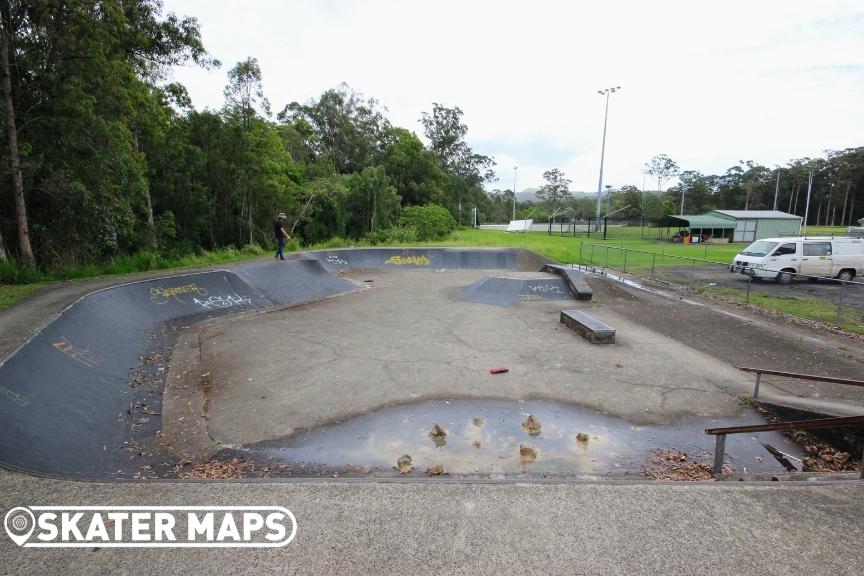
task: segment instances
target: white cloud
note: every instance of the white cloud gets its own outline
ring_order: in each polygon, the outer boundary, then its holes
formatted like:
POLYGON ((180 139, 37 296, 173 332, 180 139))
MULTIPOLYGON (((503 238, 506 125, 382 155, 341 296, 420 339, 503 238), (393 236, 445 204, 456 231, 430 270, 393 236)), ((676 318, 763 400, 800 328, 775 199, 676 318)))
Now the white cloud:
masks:
POLYGON ((825 149, 861 145, 864 122, 859 103, 864 102, 864 11, 858 2, 763 1, 689 2, 466 2, 329 1, 251 2, 241 6, 225 0, 165 0, 166 9, 200 18, 205 47, 225 64, 222 70, 209 72, 188 68, 177 69, 175 78, 187 85, 196 107, 220 108, 226 71, 237 61, 253 55, 261 62, 266 93, 276 112, 292 100, 305 101, 342 82, 388 106, 392 122, 420 133, 419 116, 434 101, 462 107, 469 130, 469 141, 479 152, 497 157, 500 179, 495 187, 510 188, 513 163, 520 165, 517 188, 539 185, 543 170, 558 166, 573 180, 573 189, 596 190, 603 119, 603 100, 596 89, 621 84, 610 104, 606 183, 642 185, 641 165, 656 153, 667 153, 684 168, 716 173, 748 158, 772 166, 794 157, 819 155, 825 149))

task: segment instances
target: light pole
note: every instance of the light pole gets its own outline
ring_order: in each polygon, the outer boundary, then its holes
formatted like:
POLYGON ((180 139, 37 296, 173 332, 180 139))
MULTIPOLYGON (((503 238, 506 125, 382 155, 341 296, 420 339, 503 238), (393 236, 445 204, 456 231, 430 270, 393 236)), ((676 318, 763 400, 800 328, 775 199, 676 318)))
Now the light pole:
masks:
POLYGON ((516 180, 518 165, 513 166, 514 171, 514 175, 513 196, 513 207, 512 220, 516 221, 515 220, 516 208, 516 180))
POLYGON ((596 205, 595 230, 599 230, 599 224, 601 209, 601 198, 603 186, 603 174, 605 155, 605 146, 607 126, 608 116, 609 99, 611 94, 621 89, 620 85, 615 87, 607 88, 602 90, 598 90, 598 94, 606 96, 606 100, 603 135, 601 151, 601 158, 599 179, 596 205))

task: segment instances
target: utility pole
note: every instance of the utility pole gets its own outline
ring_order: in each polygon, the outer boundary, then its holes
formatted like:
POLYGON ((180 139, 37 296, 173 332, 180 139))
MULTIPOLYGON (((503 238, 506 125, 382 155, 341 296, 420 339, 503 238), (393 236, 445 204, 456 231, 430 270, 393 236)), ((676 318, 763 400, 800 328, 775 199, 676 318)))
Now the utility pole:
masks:
POLYGON ((598 94, 606 96, 606 101, 604 119, 603 139, 602 140, 600 170, 598 188, 596 199, 595 231, 599 229, 599 224, 601 212, 601 208, 603 185, 603 175, 605 155, 605 147, 608 116, 609 100, 611 94, 622 88, 618 86, 599 90, 598 94))
POLYGON ((778 166, 777 172, 777 176, 775 190, 774 202, 773 206, 773 210, 777 211, 778 201, 779 188, 780 176, 780 169, 778 166))
POLYGON ((806 233, 807 221, 808 223, 809 209, 813 179, 813 170, 810 170, 808 177, 808 186, 806 203, 804 221, 804 230, 806 233))

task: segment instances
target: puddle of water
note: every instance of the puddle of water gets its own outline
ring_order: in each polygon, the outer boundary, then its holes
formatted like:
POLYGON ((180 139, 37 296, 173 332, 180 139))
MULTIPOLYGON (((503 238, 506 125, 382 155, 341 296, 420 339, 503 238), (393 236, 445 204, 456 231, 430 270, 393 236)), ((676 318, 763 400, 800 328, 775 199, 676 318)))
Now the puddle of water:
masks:
MULTIPOLYGON (((414 469, 411 475, 422 475, 428 467, 441 464, 450 475, 494 478, 521 475, 585 476, 638 474, 651 448, 677 449, 687 453, 689 462, 711 463, 715 437, 704 434, 704 429, 764 422, 756 412, 742 407, 743 416, 735 419, 715 419, 687 418, 672 426, 635 426, 623 420, 588 409, 548 401, 450 400, 389 407, 339 423, 320 427, 287 438, 242 447, 255 459, 270 459, 273 469, 290 468, 292 475, 321 474, 324 470, 346 473, 397 474, 395 468, 400 457, 410 455, 414 469), (529 433, 523 423, 532 415, 541 427, 537 434, 529 433), (429 436, 436 424, 446 432, 446 438, 429 436), (536 450, 536 459, 524 457, 525 445, 536 450)), ((739 472, 758 473, 784 473, 785 469, 761 445, 767 442, 779 450, 798 458, 802 457, 800 448, 777 432, 754 435, 728 435, 726 446, 727 460, 739 472)))

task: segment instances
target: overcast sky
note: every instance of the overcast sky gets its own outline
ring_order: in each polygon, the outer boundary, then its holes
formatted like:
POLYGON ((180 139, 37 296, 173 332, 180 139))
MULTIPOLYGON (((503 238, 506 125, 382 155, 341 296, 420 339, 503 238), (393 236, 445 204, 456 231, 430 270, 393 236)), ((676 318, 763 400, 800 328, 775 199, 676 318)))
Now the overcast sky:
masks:
POLYGON ((598 89, 621 85, 610 102, 604 184, 642 186, 644 162, 665 152, 684 168, 719 174, 740 160, 753 160, 772 167, 797 157, 822 155, 824 150, 864 146, 864 1, 764 1, 600 2, 409 1, 271 0, 165 0, 165 10, 199 18, 205 48, 224 65, 210 72, 188 67, 175 69, 174 78, 186 85, 197 109, 222 107, 227 69, 249 56, 256 57, 261 65, 265 92, 275 113, 292 101, 304 102, 343 82, 383 103, 392 122, 423 135, 418 116, 435 102, 463 108, 469 144, 478 152, 495 157, 499 179, 487 188, 513 188, 514 165, 519 165, 517 189, 541 185, 543 171, 558 167, 573 181, 572 190, 597 191, 604 108, 598 89))

